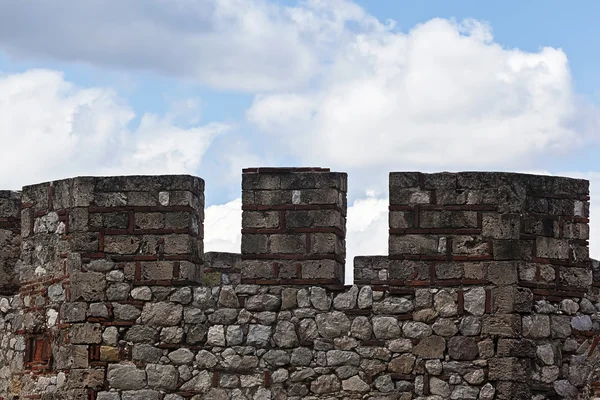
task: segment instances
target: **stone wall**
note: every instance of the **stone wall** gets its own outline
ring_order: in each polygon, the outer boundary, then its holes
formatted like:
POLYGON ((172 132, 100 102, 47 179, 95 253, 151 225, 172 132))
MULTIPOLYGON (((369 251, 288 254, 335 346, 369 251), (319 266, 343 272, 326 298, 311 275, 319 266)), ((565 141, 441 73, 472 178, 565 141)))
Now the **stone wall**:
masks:
POLYGON ((22 200, 22 257, 15 267, 19 274, 19 295, 0 298, 1 327, 0 360, 0 396, 6 399, 180 400, 185 399, 559 399, 592 398, 600 380, 596 334, 600 331, 600 279, 587 254, 589 204, 587 181, 516 174, 480 173, 439 174, 397 173, 390 174, 390 255, 357 257, 354 261, 355 283, 344 287, 342 281, 345 256, 346 175, 323 169, 258 169, 245 170, 243 182, 242 254, 202 253, 203 181, 189 176, 80 178, 25 187, 22 200))
POLYGON ((18 290, 18 280, 15 273, 15 265, 19 257, 20 251, 20 231, 21 227, 20 218, 20 192, 0 190, 0 294, 15 294, 18 290))

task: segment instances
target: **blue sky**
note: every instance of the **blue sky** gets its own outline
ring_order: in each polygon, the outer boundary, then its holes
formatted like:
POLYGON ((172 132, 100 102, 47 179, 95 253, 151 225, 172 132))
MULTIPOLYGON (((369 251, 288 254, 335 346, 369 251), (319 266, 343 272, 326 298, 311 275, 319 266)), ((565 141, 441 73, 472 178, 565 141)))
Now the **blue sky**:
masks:
POLYGON ((600 2, 582 1, 575 6, 559 1, 343 1, 190 0, 177 3, 161 0, 99 3, 58 0, 50 4, 27 0, 0 3, 0 134, 5 145, 0 157, 19 166, 17 173, 8 170, 0 175, 0 187, 14 189, 26 184, 84 174, 196 173, 207 181, 207 249, 235 251, 239 243, 239 187, 241 167, 256 165, 319 165, 350 173, 349 247, 358 253, 386 253, 386 174, 392 170, 500 170, 563 174, 591 179, 593 194, 600 189, 600 168, 597 161, 600 141, 600 44, 600 2))

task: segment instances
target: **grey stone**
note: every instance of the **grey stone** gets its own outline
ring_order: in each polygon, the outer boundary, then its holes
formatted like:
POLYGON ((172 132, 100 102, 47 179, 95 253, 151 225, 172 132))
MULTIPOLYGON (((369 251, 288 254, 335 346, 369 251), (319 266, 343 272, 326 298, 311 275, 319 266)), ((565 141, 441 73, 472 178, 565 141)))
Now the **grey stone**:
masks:
POLYGON ((400 314, 409 312, 413 310, 414 306, 412 301, 403 297, 389 297, 380 302, 374 302, 372 307, 375 314, 400 314))
POLYGON ((227 308, 222 308, 215 310, 213 314, 209 314, 208 318, 211 324, 221 324, 225 325, 232 324, 236 322, 238 318, 239 312, 237 309, 227 308))
POLYGON ((156 329, 152 327, 141 325, 134 325, 126 332, 125 336, 125 340, 136 343, 150 343, 155 341, 158 336, 158 333, 156 329))
POLYGON ((434 295, 434 306, 439 315, 443 317, 448 317, 457 315, 458 310, 457 301, 457 295, 451 291, 447 289, 443 289, 434 295))
POLYGON ((469 313, 476 316, 481 316, 485 313, 486 295, 484 288, 474 288, 464 292, 464 309, 469 313))
POLYGON ((424 323, 420 322, 407 321, 403 326, 402 330, 405 336, 409 338, 420 339, 432 335, 432 328, 428 325, 424 323))
POLYGON ((132 305, 115 303, 113 305, 113 312, 116 319, 119 320, 132 321, 137 319, 141 314, 141 310, 132 305))
POLYGON ((581 331, 589 331, 593 329, 593 324, 591 319, 589 315, 577 315, 579 316, 574 316, 571 320, 571 327, 576 330, 581 331))
POLYGON ((451 395, 451 390, 450 385, 446 382, 436 377, 431 377, 429 381, 429 385, 431 394, 440 396, 443 398, 447 398, 451 395))
POLYGON ((181 348, 176 350, 169 353, 168 357, 171 362, 176 365, 189 364, 194 358, 194 354, 189 349, 185 348, 181 348))
POLYGON ((331 305, 331 299, 328 295, 326 289, 319 287, 310 287, 310 299, 312 306, 318 310, 325 311, 330 309, 331 305))
POLYGON ((110 284, 106 290, 106 298, 111 301, 120 301, 127 300, 130 292, 130 288, 129 284, 125 283, 113 283, 115 284, 110 284))
POLYGON ((218 362, 217 357, 210 352, 205 350, 200 350, 195 358, 196 363, 196 367, 200 369, 205 369, 214 367, 218 362))
POLYGON ((348 310, 356 307, 359 290, 357 286, 353 285, 347 292, 339 294, 335 297, 333 303, 333 307, 338 310, 348 310))
POLYGON ((208 392, 212 386, 212 374, 205 370, 203 370, 190 380, 184 383, 180 388, 180 390, 185 391, 204 393, 208 392))
POLYGON ((558 315, 554 315, 550 317, 551 327, 551 334, 553 338, 568 338, 571 334, 571 317, 558 315))
POLYGON ((394 383, 390 375, 381 375, 375 379, 374 384, 375 388, 379 391, 385 393, 389 393, 393 391, 394 389, 394 383))
POLYGON ((368 318, 364 316, 357 316, 352 322, 350 331, 350 335, 358 339, 365 340, 369 340, 371 337, 373 332, 371 324, 368 318))
POLYGON ((176 367, 169 365, 150 364, 146 366, 146 372, 147 376, 148 386, 155 389, 173 390, 177 387, 179 376, 179 374, 176 367))
POLYGON ((360 289, 358 296, 358 301, 357 301, 359 309, 366 309, 371 307, 373 303, 373 292, 371 287, 369 286, 365 286, 360 289))
POLYGON ((300 347, 293 350, 291 357, 290 364, 295 367, 300 366, 309 366, 312 360, 313 356, 313 352, 308 348, 300 347))
POLYGON ((297 346, 299 342, 298 337, 296 333, 295 327, 293 323, 286 321, 281 321, 277 323, 273 337, 274 342, 281 348, 292 348, 297 346))
POLYGON ((554 350, 552 345, 550 344, 546 344, 542 345, 539 345, 536 350, 537 357, 546 365, 553 365, 554 363, 554 350))
POLYGON ((220 306, 228 308, 239 308, 239 301, 236 293, 233 287, 229 286, 223 286, 221 288, 218 301, 220 306))
POLYGON ((132 359, 135 361, 141 361, 147 363, 158 363, 163 353, 161 349, 155 347, 149 344, 140 343, 142 344, 134 344, 132 351, 132 359))
POLYGON ((413 345, 411 340, 409 339, 397 339, 392 341, 388 344, 389 351, 400 353, 408 352, 412 351, 413 345))
POLYGON ((453 320, 446 318, 439 318, 432 326, 433 331, 438 335, 446 337, 450 337, 455 335, 458 331, 457 327, 453 320))
POLYGON ((357 376, 354 376, 348 379, 347 379, 342 382, 342 387, 343 391, 364 393, 370 391, 370 386, 357 376))
POLYGON ((565 299, 561 301, 560 306, 560 310, 564 312, 565 314, 572 315, 576 314, 579 309, 579 304, 576 302, 570 299, 565 299))
POLYGON ((335 350, 327 351, 327 365, 332 366, 351 365, 358 366, 360 363, 360 357, 357 353, 350 351, 335 350))
POLYGON ((534 315, 530 316, 523 316, 523 334, 525 337, 538 339, 541 338, 545 338, 550 336, 550 318, 545 315, 534 315))
POLYGON ((246 300, 245 308, 250 311, 279 311, 281 304, 281 299, 277 296, 269 294, 259 294, 250 297, 246 300))
POLYGON ((585 314, 592 314, 596 313, 596 310, 594 306, 591 301, 585 298, 582 298, 579 304, 581 312, 585 314))
POLYGON ((103 273, 93 272, 82 272, 74 271, 70 277, 71 283, 70 287, 71 297, 71 301, 78 301, 82 300, 88 302, 101 301, 105 300, 106 281, 103 273))
POLYGON ((178 304, 166 302, 157 302, 155 303, 145 303, 141 316, 143 323, 152 326, 173 326, 179 324, 182 318, 183 312, 183 308, 181 304, 178 304))
POLYGON ((271 337, 271 327, 269 326, 254 324, 249 325, 248 333, 246 341, 247 345, 260 347, 264 347, 268 345, 271 337))
POLYGON ((338 379, 335 375, 322 375, 318 377, 318 378, 311 382, 310 389, 313 393, 320 394, 333 393, 339 391, 341 387, 341 385, 338 379))
POLYGON ((446 347, 446 343, 444 339, 440 336, 433 335, 433 336, 424 337, 414 349, 413 353, 418 356, 424 359, 430 359, 435 358, 439 359, 443 358, 444 351, 446 347))
POLYGON ((485 374, 483 370, 481 369, 476 369, 476 370, 468 372, 464 375, 464 378, 469 384, 474 385, 478 385, 484 382, 485 378, 485 374))
POLYGON ((262 356, 263 360, 269 364, 276 367, 285 366, 289 364, 290 360, 290 354, 283 350, 270 350, 262 356))
POLYGON ((480 400, 493 400, 495 395, 495 389, 491 383, 486 383, 481 389, 479 395, 480 400))
POLYGON ((152 298, 152 292, 149 287, 145 286, 141 286, 139 287, 135 287, 135 288, 131 290, 131 296, 133 299, 146 301, 150 301, 152 298))
POLYGON ((206 344, 210 345, 217 346, 226 346, 225 330, 223 325, 215 325, 210 327, 209 327, 206 344))
POLYGON ((385 317, 373 317, 373 330, 374 336, 378 339, 394 339, 398 338, 401 334, 401 330, 399 325, 397 319, 393 317, 385 317))
POLYGON ((481 322, 480 318, 473 316, 464 316, 461 321, 459 329, 462 335, 467 336, 475 336, 480 334, 481 330, 481 322))
POLYGON ((561 398, 566 399, 573 399, 577 398, 578 394, 578 389, 566 380, 558 380, 554 382, 553 386, 556 392, 561 398))
POLYGON ((135 365, 119 364, 111 364, 108 366, 107 379, 110 387, 123 390, 135 390, 144 388, 146 385, 146 372, 142 369, 138 369, 135 365))
POLYGON ((161 329, 160 334, 160 340, 163 342, 173 344, 177 344, 182 342, 184 333, 183 328, 175 326, 165 327, 161 329))
POLYGON ((467 386, 459 385, 461 386, 455 386, 449 399, 456 400, 477 400, 479 394, 479 390, 477 387, 467 386))
POLYGON ((107 308, 106 304, 102 303, 91 303, 89 306, 88 315, 93 317, 108 318, 109 316, 108 308, 107 308))
POLYGON ((317 339, 319 335, 318 328, 316 322, 312 319, 304 319, 300 321, 298 328, 298 333, 300 340, 312 340, 317 339))
POLYGON ((71 325, 70 335, 72 344, 97 344, 101 343, 102 339, 102 330, 100 324, 85 323, 83 324, 75 324, 71 325))
POLYGON ((553 382, 559 377, 560 371, 559 367, 553 365, 551 366, 545 366, 541 368, 540 378, 542 382, 547 383, 551 383, 553 382))
POLYGON ((425 363, 425 367, 427 371, 428 372, 432 375, 436 376, 441 374, 443 370, 443 366, 441 361, 438 359, 430 359, 432 360, 427 360, 425 363))
POLYGON ((343 313, 338 311, 331 311, 333 312, 318 314, 315 319, 317 324, 319 334, 324 338, 331 339, 347 334, 351 327, 351 323, 347 316, 343 313))
POLYGON ((416 358, 412 354, 404 353, 399 356, 394 358, 389 362, 388 367, 389 371, 394 373, 405 374, 410 374, 412 373, 416 358))
POLYGON ((157 391, 145 389, 144 390, 128 391, 123 391, 121 399, 124 400, 160 400, 161 393, 157 391))
POLYGON ((227 345, 230 346, 242 345, 244 339, 244 335, 242 327, 238 325, 231 325, 227 327, 226 335, 227 345))
MULTIPOLYGON (((169 298, 170 301, 179 303, 184 304, 188 304, 192 302, 192 293, 191 288, 187 287, 186 287, 176 290, 169 298)), ((237 307, 240 305, 236 305, 232 307, 237 307)))
POLYGON ((298 289, 288 288, 284 288, 282 291, 282 300, 281 309, 284 310, 288 310, 297 308, 298 305, 297 302, 298 289))
POLYGON ((478 347, 476 342, 472 338, 468 337, 455 336, 449 339, 448 344, 448 353, 450 357, 456 360, 464 360, 468 361, 473 360, 478 357, 478 347))

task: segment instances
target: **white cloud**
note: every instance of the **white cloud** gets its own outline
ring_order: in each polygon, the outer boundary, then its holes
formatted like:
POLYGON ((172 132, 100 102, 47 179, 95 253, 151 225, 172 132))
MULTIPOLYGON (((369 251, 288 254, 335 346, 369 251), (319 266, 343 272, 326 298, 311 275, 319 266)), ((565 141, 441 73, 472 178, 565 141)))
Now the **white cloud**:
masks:
POLYGON ((143 114, 138 127, 130 128, 135 115, 125 101, 109 88, 80 88, 66 81, 60 73, 47 70, 31 70, 20 74, 0 75, 0 157, 6 167, 0 173, 0 188, 19 188, 24 185, 50 180, 81 175, 158 174, 195 173, 208 147, 215 136, 227 130, 227 125, 213 123, 203 126, 174 124, 179 113, 162 115, 143 114))
POLYGON ((17 59, 37 59, 41 57, 70 62, 81 62, 94 65, 156 72, 197 81, 220 88, 255 91, 292 88, 307 84, 319 71, 320 64, 349 32, 345 27, 346 21, 357 21, 363 27, 380 26, 375 19, 366 15, 360 7, 342 0, 323 2, 318 0, 306 1, 294 7, 288 7, 261 0, 220 0, 194 1, 134 0, 122 2, 101 2, 56 0, 50 3, 31 0, 23 0, 18 2, 0 2, 0 47, 17 59))
POLYGON ((204 233, 204 244, 205 252, 213 251, 224 252, 240 253, 241 249, 241 223, 242 217, 241 202, 241 198, 237 198, 225 204, 209 206, 205 210, 204 233))
POLYGON ((549 154, 563 154, 591 139, 591 133, 600 128, 600 111, 589 104, 584 107, 573 91, 567 57, 563 51, 547 47, 533 53, 504 48, 493 42, 490 27, 474 21, 459 23, 441 19, 434 19, 416 27, 406 34, 382 28, 361 31, 347 43, 341 43, 339 51, 325 71, 319 85, 312 89, 257 95, 246 117, 280 147, 307 163, 325 165, 350 171, 367 168, 393 170, 405 169, 456 170, 467 168, 488 169, 520 169, 537 167, 540 158, 549 154))

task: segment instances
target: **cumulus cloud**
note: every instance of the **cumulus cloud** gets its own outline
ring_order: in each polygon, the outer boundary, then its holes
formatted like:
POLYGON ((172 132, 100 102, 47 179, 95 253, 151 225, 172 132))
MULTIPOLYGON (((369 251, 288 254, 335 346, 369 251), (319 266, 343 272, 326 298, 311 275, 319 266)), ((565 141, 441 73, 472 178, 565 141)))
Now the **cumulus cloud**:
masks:
POLYGON ((24 185, 43 181, 79 175, 159 174, 194 173, 198 167, 204 154, 214 137, 227 130, 227 125, 213 123, 201 126, 175 123, 179 113, 161 115, 143 114, 138 125, 131 127, 135 114, 127 103, 109 88, 80 88, 66 81, 60 72, 45 70, 31 70, 24 73, 0 76, 0 156, 6 167, 0 173, 0 187, 17 189, 24 185))
POLYGON ((380 25, 359 7, 341 0, 326 2, 312 0, 290 7, 270 3, 264 0, 218 0, 196 1, 136 0, 121 2, 101 2, 57 0, 52 2, 24 0, 17 2, 0 2, 0 44, 10 55, 19 59, 46 57, 56 60, 82 62, 93 65, 150 71, 188 79, 221 88, 240 90, 269 90, 299 87, 308 83, 319 71, 319 66, 335 46, 349 33, 345 28, 346 21, 356 21, 365 26, 380 25))
POLYGON ((241 198, 237 198, 225 204, 208 206, 205 210, 204 233, 204 247, 206 252, 210 251, 240 253, 241 249, 241 223, 242 217, 241 202, 241 198))
POLYGON ((366 168, 394 170, 403 169, 448 170, 471 169, 517 169, 538 167, 541 158, 550 153, 563 154, 591 139, 591 134, 600 127, 600 111, 593 106, 580 107, 582 101, 574 94, 567 56, 560 50, 547 47, 533 53, 504 48, 493 41, 490 27, 475 21, 457 22, 435 19, 415 27, 406 34, 387 29, 365 31, 358 34, 338 52, 323 74, 321 84, 311 89, 257 95, 247 114, 247 119, 285 150, 307 163, 319 163, 349 170, 366 168))

